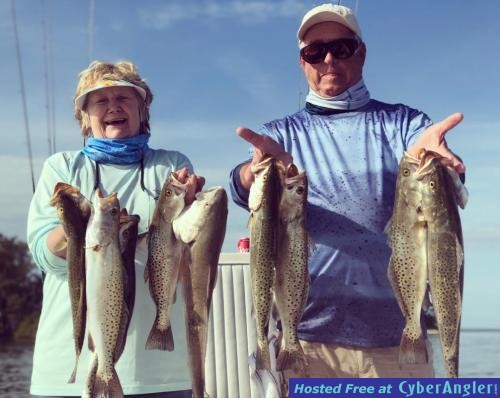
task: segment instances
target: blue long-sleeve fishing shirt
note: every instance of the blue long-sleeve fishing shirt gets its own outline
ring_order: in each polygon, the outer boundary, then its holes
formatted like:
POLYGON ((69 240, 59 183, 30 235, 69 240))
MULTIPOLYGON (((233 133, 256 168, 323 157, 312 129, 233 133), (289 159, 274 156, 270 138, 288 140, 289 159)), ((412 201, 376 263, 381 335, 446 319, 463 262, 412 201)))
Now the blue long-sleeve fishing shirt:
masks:
MULTIPOLYGON (((271 137, 290 153, 298 168, 307 172, 309 187, 307 213, 308 232, 315 246, 309 256, 310 287, 308 300, 299 328, 299 338, 310 341, 366 347, 398 346, 404 324, 404 320, 387 278, 390 251, 384 229, 392 213, 399 160, 405 151, 431 122, 426 114, 401 104, 388 104, 372 100, 367 104, 360 109, 326 115, 304 109, 292 115, 265 124, 259 132, 271 137)), ((241 185, 239 178, 240 165, 232 170, 230 184, 233 200, 240 206, 247 207, 248 193, 241 185)))

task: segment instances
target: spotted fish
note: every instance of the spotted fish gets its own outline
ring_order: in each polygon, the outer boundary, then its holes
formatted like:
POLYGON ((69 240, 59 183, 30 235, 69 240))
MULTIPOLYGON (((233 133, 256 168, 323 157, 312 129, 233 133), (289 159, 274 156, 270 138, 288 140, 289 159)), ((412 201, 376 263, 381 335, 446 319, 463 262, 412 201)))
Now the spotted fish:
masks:
POLYGON ((249 218, 251 248, 250 253, 250 265, 252 292, 257 334, 256 369, 270 369, 270 359, 268 341, 269 320, 272 303, 272 288, 274 276, 276 248, 276 230, 278 223, 278 206, 280 198, 281 186, 278 166, 276 160, 267 155, 257 164, 252 166, 252 170, 255 175, 255 180, 250 189, 249 197, 250 219, 249 218))
POLYGON ((277 370, 292 369, 306 378, 308 364, 297 336, 297 327, 302 315, 308 295, 309 281, 308 265, 309 241, 306 229, 306 212, 308 185, 305 171, 299 174, 295 165, 291 164, 287 168, 282 180, 283 188, 279 208, 279 220, 275 285, 275 296, 283 331, 282 344, 277 359, 277 370))
POLYGON ((445 365, 448 377, 458 378, 459 358, 459 340, 463 290, 464 264, 463 239, 458 207, 464 207, 467 200, 467 193, 449 161, 438 154, 430 151, 421 151, 419 155, 420 163, 416 177, 421 183, 423 216, 427 225, 428 232, 427 241, 428 275, 433 306, 436 314, 438 328, 445 365))
POLYGON ((223 187, 215 187, 196 194, 196 199, 173 223, 175 234, 185 245, 183 272, 182 278, 186 313, 186 328, 192 384, 192 393, 194 398, 203 398, 205 394, 205 377, 204 373, 208 328, 208 322, 213 290, 216 282, 218 261, 225 234, 228 210, 227 195, 223 187))
POLYGON ((424 337, 421 326, 421 310, 427 286, 427 237, 428 233, 422 208, 422 199, 421 184, 416 174, 420 162, 406 152, 400 163, 396 186, 395 200, 392 217, 387 229, 389 235, 392 252, 388 269, 388 278, 406 322, 401 338, 399 360, 400 364, 420 364, 428 362, 428 354, 424 337))
POLYGON ((66 244, 67 248, 66 256, 68 265, 68 281, 72 314, 74 344, 76 357, 75 366, 68 382, 74 384, 79 359, 85 335, 86 315, 85 276, 85 252, 84 250, 86 229, 91 210, 91 204, 81 193, 79 188, 60 182, 55 186, 53 195, 50 200, 50 204, 55 207, 67 238, 66 244))
MULTIPOLYGON (((138 237, 138 225, 141 218, 137 215, 129 215, 126 209, 122 209, 120 215, 119 241, 120 245, 120 250, 122 254, 122 262, 124 269, 124 297, 129 317, 128 319, 130 323, 132 316, 135 302, 136 286, 135 263, 135 254, 138 237)), ((126 328, 128 331, 128 324, 126 328)))
POLYGON ((145 269, 145 279, 149 284, 149 289, 157 310, 155 320, 146 342, 146 349, 151 350, 155 349, 170 351, 174 350, 174 343, 170 320, 170 310, 174 301, 179 272, 182 249, 181 243, 176 239, 172 227, 172 221, 184 210, 185 202, 186 184, 180 183, 173 174, 164 183, 154 212, 148 235, 149 256, 145 269))
POLYGON ((122 387, 115 369, 115 365, 122 353, 125 345, 126 333, 126 327, 129 317, 124 297, 124 272, 119 242, 120 206, 115 192, 104 198, 98 188, 94 198, 92 213, 87 227, 85 247, 87 273, 86 280, 88 319, 87 323, 89 348, 92 353, 88 377, 83 396, 93 397, 123 397, 122 387))

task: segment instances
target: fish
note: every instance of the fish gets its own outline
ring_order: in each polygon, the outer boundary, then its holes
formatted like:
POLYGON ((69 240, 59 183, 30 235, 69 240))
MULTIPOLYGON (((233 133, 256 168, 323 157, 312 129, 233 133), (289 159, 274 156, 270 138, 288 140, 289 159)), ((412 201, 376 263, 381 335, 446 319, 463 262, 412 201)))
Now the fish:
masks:
POLYGON ((221 187, 215 187, 196 194, 194 202, 173 222, 173 227, 177 237, 184 245, 182 276, 181 280, 183 285, 186 319, 186 330, 192 385, 192 394, 194 398, 203 398, 205 394, 205 376, 204 372, 207 341, 209 312, 211 307, 212 296, 216 281, 220 253, 224 239, 226 229, 228 210, 228 200, 226 191, 221 187))
POLYGON ((399 364, 423 364, 428 363, 429 357, 423 332, 421 326, 421 311, 427 287, 427 238, 428 232, 422 209, 422 201, 421 184, 416 175, 419 164, 419 160, 406 152, 401 159, 396 183, 395 198, 392 216, 386 228, 389 238, 389 244, 392 250, 387 272, 387 276, 405 320, 405 326, 403 330, 400 345, 399 364))
POLYGON ((50 205, 55 207, 63 228, 66 235, 66 242, 67 248, 66 255, 68 267, 68 282, 72 316, 73 330, 73 338, 74 342, 76 359, 74 368, 70 377, 67 383, 74 383, 79 360, 85 336, 86 318, 85 273, 85 252, 84 250, 86 229, 91 210, 91 204, 81 193, 79 188, 65 183, 60 182, 55 185, 53 194, 50 200, 50 205))
MULTIPOLYGON (((135 300, 136 285, 135 264, 135 254, 138 237, 138 226, 140 219, 140 215, 129 215, 126 209, 121 209, 120 216, 119 239, 120 247, 120 251, 122 255, 122 262, 124 270, 124 297, 127 308, 129 324, 132 317, 135 300)), ((128 325, 127 323, 126 330, 128 330, 128 325)))
POLYGON ((255 175, 255 179, 250 189, 249 196, 249 202, 250 216, 249 221, 251 246, 250 253, 250 266, 253 306, 254 313, 256 320, 257 339, 256 358, 256 369, 271 369, 268 339, 269 322, 273 299, 272 290, 274 276, 276 249, 276 230, 278 223, 278 208, 281 189, 280 170, 276 160, 268 155, 264 155, 263 159, 258 163, 252 166, 252 171, 255 175))
POLYGON ((154 212, 148 234, 148 259, 146 264, 144 277, 149 286, 151 296, 156 306, 156 316, 146 343, 146 350, 161 350, 172 351, 174 347, 173 335, 170 322, 170 309, 175 300, 175 296, 181 262, 182 246, 175 236, 172 227, 172 222, 181 212, 185 206, 186 185, 177 180, 172 173, 164 183, 154 212))
POLYGON ((458 207, 465 207, 468 195, 465 187, 458 185, 459 177, 448 160, 431 151, 423 151, 418 154, 420 163, 416 178, 421 182, 423 216, 427 224, 428 234, 427 240, 428 276, 432 301, 435 312, 447 376, 451 378, 459 377, 459 347, 464 275, 464 254, 462 229, 458 207))
POLYGON ((282 342, 277 359, 277 370, 292 369, 297 373, 307 377, 308 362, 305 356, 297 336, 297 328, 303 313, 308 296, 309 284, 308 259, 310 245, 306 225, 306 212, 308 188, 306 172, 299 173, 297 168, 294 164, 290 164, 283 175, 282 182, 283 187, 279 207, 279 221, 275 277, 275 298, 282 326, 282 342))
POLYGON ((119 241, 120 217, 120 205, 115 191, 107 197, 103 197, 101 191, 97 189, 94 198, 92 211, 86 233, 85 249, 86 261, 86 280, 88 321, 87 321, 89 350, 92 352, 89 372, 83 395, 92 397, 123 397, 123 390, 115 368, 115 364, 119 359, 124 349, 129 316, 124 296, 124 274, 123 261, 119 241))

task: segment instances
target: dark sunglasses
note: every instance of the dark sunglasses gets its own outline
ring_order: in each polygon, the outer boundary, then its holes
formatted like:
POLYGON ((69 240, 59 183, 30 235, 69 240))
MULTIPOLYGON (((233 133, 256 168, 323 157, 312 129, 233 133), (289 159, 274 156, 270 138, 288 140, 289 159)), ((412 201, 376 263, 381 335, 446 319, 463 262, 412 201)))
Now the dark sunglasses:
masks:
POLYGON ((361 42, 358 38, 341 38, 328 42, 315 42, 301 49, 300 52, 301 58, 306 62, 310 64, 315 64, 323 61, 329 51, 335 59, 346 59, 354 55, 360 46, 361 42))

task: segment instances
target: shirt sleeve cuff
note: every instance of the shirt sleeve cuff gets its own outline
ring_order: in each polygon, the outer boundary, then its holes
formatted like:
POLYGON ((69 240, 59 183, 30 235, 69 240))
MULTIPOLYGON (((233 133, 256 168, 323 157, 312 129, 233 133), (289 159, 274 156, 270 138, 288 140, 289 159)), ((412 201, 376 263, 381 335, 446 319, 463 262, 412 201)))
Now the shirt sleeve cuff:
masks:
POLYGON ((249 191, 245 189, 241 183, 240 176, 240 171, 242 167, 246 162, 240 164, 233 169, 230 174, 230 189, 232 198, 235 203, 239 206, 249 211, 248 204, 249 191))

